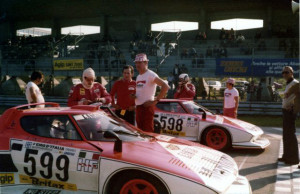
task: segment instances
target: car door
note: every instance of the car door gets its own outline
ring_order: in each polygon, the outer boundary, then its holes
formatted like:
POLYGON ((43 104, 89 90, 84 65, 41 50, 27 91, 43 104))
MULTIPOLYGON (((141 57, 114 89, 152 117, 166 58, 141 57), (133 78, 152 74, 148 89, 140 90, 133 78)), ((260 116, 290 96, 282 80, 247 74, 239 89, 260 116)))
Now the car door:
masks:
POLYGON ((99 167, 99 163, 100 151, 83 140, 67 115, 59 115, 55 116, 51 115, 45 115, 43 116, 25 116, 20 119, 20 123, 21 127, 28 135, 25 139, 24 136, 18 136, 10 141, 12 159, 18 171, 18 179, 20 184, 29 184, 42 186, 73 191, 77 191, 84 190, 97 192, 98 187, 99 167))
POLYGON ((197 137, 198 125, 198 119, 197 117, 190 114, 187 114, 185 110, 179 102, 175 102, 171 101, 173 102, 159 102, 156 106, 155 116, 161 123, 162 130, 161 133, 164 134, 182 137, 197 137))

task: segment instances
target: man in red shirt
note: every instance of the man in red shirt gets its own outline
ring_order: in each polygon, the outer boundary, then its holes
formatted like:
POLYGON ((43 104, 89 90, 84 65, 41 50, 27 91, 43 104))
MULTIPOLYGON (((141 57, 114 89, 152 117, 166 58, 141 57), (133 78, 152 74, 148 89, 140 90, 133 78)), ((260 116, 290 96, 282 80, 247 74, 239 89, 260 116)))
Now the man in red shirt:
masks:
POLYGON ((136 91, 136 82, 132 79, 134 72, 134 71, 133 67, 129 65, 125 65, 123 68, 123 79, 119 80, 115 82, 110 93, 112 97, 112 106, 116 109, 115 113, 121 118, 130 123, 133 125, 135 124, 135 96, 134 98, 136 91), (116 94, 117 96, 117 102, 116 104, 114 98, 116 94))
POLYGON ((88 105, 93 103, 100 102, 104 104, 109 104, 111 101, 111 96, 101 84, 97 82, 94 82, 95 78, 95 73, 93 69, 92 68, 88 68, 84 70, 82 78, 82 83, 78 84, 75 86, 71 88, 68 99, 68 106, 81 105, 88 105))
POLYGON ((195 86, 193 84, 189 83, 189 78, 188 74, 180 74, 179 77, 179 81, 177 89, 175 95, 174 93, 174 98, 176 99, 180 98, 184 98, 193 99, 195 95, 195 86))

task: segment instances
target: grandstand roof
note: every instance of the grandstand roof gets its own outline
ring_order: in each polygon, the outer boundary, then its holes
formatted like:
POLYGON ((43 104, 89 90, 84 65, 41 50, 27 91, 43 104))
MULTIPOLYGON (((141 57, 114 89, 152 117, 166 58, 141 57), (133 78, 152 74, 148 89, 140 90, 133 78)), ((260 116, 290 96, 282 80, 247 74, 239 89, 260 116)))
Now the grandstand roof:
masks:
POLYGON ((290 10, 290 0, 252 0, 248 1, 234 0, 177 0, 178 1, 168 0, 163 1, 159 0, 113 0, 115 1, 107 0, 53 0, 49 1, 43 0, 0 0, 0 16, 2 20, 2 15, 5 19, 12 20, 41 20, 57 18, 71 18, 90 17, 94 17, 108 14, 109 15, 139 15, 140 13, 149 14, 160 14, 183 13, 199 13, 202 7, 208 12, 227 10, 241 10, 262 9, 266 9, 267 6, 277 7, 283 10, 290 10))

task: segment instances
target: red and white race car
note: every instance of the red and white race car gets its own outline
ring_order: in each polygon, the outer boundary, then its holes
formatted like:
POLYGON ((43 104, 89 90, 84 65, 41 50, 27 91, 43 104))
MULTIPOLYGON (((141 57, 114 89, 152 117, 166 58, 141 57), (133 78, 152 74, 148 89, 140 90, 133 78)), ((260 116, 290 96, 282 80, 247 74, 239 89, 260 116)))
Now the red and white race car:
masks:
POLYGON ((246 177, 239 176, 237 164, 230 156, 202 145, 184 140, 159 134, 145 133, 114 116, 112 112, 108 114, 97 106, 88 106, 60 107, 55 103, 44 103, 49 107, 43 108, 35 108, 27 109, 28 105, 19 106, 6 110, 0 118, 0 193, 123 193, 207 193, 251 193, 251 188, 246 177))
POLYGON ((270 145, 269 140, 261 137, 263 134, 263 130, 257 126, 240 120, 231 118, 221 115, 214 114, 213 112, 202 106, 192 101, 179 99, 163 99, 156 105, 155 114, 155 119, 160 121, 161 129, 160 133, 170 135, 192 141, 196 141, 218 150, 224 150, 230 147, 237 148, 243 148, 264 149, 270 145))

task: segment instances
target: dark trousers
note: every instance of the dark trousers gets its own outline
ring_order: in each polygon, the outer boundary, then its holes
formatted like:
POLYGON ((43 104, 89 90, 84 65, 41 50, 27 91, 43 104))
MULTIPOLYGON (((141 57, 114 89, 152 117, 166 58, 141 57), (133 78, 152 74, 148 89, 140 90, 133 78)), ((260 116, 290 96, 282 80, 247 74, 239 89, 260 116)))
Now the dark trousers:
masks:
POLYGON ((121 115, 121 110, 116 110, 115 112, 117 116, 118 116, 123 119, 129 123, 133 125, 135 125, 135 111, 128 111, 127 109, 124 115, 121 115))
POLYGON ((282 158, 283 158, 287 161, 291 162, 295 162, 295 163, 299 162, 299 154, 297 138, 295 133, 296 133, 295 121, 296 121, 297 114, 294 113, 285 109, 282 110, 283 114, 283 147, 284 149, 282 158))
POLYGON ((142 129, 143 131, 150 132, 154 132, 154 108, 153 106, 147 107, 142 106, 144 105, 138 105, 136 109, 136 119, 138 128, 142 129))

